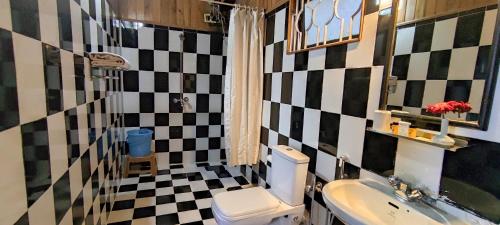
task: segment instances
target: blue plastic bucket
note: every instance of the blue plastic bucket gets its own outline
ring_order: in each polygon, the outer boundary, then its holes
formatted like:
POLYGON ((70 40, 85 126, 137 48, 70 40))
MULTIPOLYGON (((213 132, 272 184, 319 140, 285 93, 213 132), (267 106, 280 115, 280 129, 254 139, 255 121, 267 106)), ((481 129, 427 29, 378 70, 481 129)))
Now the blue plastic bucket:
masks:
POLYGON ((134 129, 136 130, 131 130, 127 132, 127 142, 129 146, 129 155, 133 157, 140 157, 149 155, 151 152, 151 144, 153 131, 152 131, 148 129, 134 129))

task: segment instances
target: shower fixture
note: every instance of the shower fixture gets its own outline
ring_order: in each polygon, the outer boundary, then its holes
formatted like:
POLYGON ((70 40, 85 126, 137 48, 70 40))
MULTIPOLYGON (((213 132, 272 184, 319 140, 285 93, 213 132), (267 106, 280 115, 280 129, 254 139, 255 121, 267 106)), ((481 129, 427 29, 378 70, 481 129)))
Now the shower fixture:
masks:
POLYGON ((180 44, 180 69, 179 67, 180 75, 179 83, 180 87, 180 97, 178 98, 174 98, 173 101, 175 104, 179 103, 181 108, 182 108, 184 112, 185 104, 189 104, 189 99, 190 98, 182 96, 184 95, 184 83, 183 64, 183 54, 184 48, 183 50, 184 42, 185 38, 184 33, 180 33, 182 34, 179 34, 180 44))

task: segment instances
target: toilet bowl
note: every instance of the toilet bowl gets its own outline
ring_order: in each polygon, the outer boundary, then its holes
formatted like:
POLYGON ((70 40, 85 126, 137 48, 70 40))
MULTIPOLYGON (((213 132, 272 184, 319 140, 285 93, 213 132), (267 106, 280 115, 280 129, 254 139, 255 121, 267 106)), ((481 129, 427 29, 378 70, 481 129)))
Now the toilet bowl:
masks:
POLYGON ((265 189, 261 187, 256 187, 227 192, 217 194, 213 197, 212 210, 216 222, 220 225, 264 225, 268 224, 277 225, 281 225, 300 224, 305 208, 303 202, 305 183, 309 158, 301 152, 286 146, 273 146, 272 157, 271 182, 271 189, 265 189))

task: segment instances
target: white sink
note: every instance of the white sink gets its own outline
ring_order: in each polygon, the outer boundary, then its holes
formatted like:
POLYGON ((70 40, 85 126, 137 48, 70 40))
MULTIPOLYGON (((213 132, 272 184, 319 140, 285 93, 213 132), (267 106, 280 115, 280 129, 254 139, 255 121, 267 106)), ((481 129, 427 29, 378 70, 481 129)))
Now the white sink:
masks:
POLYGON ((398 200, 393 193, 393 189, 376 182, 368 180, 336 180, 325 185, 322 192, 324 201, 330 210, 341 220, 350 225, 441 225, 439 224, 461 225, 466 224, 455 217, 441 210, 438 210, 421 203, 409 202, 404 203, 398 200))

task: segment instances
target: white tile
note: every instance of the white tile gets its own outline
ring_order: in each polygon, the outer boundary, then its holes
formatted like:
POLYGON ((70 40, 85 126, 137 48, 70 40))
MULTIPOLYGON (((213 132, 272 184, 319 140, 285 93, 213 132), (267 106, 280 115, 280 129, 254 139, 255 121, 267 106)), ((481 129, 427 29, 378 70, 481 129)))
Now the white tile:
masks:
POLYGON ((169 93, 180 93, 180 81, 181 77, 179 73, 169 73, 169 93))
MULTIPOLYGON (((184 139, 189 138, 196 138, 196 126, 184 126, 182 127, 183 129, 183 137, 184 139)), ((219 136, 220 138, 220 135, 219 136)))
POLYGON ((0 218, 0 224, 13 224, 27 211, 27 201, 25 181, 23 157, 21 134, 20 127, 19 126, 0 132, 0 143, 3 143, 3 148, 10 150, 4 152, 0 158, 0 178, 0 187, 2 191, 0 193, 0 210, 2 211, 2 215, 0 218))
POLYGON ((123 92, 124 101, 123 104, 124 109, 125 113, 138 113, 140 112, 139 103, 139 93, 137 92, 123 92))
MULTIPOLYGON (((187 192, 185 193, 175 194, 175 198, 176 202, 182 202, 195 200, 193 192, 187 192)), ((183 185, 189 185, 189 181, 186 179, 182 179, 186 181, 186 184, 183 185)), ((176 181, 178 180, 174 180, 172 181, 176 181)), ((182 185, 177 185, 180 186, 182 185)), ((175 186, 177 186, 176 184, 175 186)))
POLYGON ((279 124, 279 133, 280 133, 286 136, 289 136, 290 132, 291 111, 291 106, 287 104, 282 104, 280 105, 279 124))
POLYGON ((397 30, 397 33, 395 45, 394 55, 399 55, 410 54, 412 51, 413 42, 415 33, 415 27, 413 26, 411 27, 403 28, 397 30))
POLYGON ((219 125, 210 125, 209 128, 209 137, 221 137, 221 126, 219 125))
POLYGON ((210 55, 210 66, 209 70, 210 74, 217 75, 222 75, 223 73, 222 69, 223 65, 223 56, 215 55, 210 55))
POLYGON ((59 32, 58 19, 57 4, 57 0, 38 0, 39 16, 40 27, 41 27, 40 31, 41 37, 42 42, 49 44, 55 47, 59 47, 59 32))
POLYGON ((265 47, 264 72, 267 73, 272 73, 273 71, 273 59, 274 45, 269 45, 265 47))
POLYGON ((81 160, 76 160, 71 166, 69 169, 69 175, 70 181, 71 187, 70 185, 71 201, 73 202, 75 201, 82 190, 83 188, 82 179, 81 160))
POLYGON ((196 112, 196 100, 197 102, 196 94, 194 93, 184 93, 183 96, 189 100, 186 103, 185 101, 184 109, 184 113, 196 112))
POLYGON ((269 128, 270 126, 270 114, 271 102, 269 101, 265 101, 264 99, 262 109, 262 126, 266 128, 269 128))
POLYGON ((139 91, 142 92, 154 92, 155 84, 154 75, 155 77, 154 72, 150 71, 139 71, 139 91))
POLYGON ((364 138, 366 126, 366 120, 361 118, 354 117, 343 115, 341 115, 339 130, 340 130, 338 141, 338 150, 337 155, 339 156, 346 155, 348 158, 350 163, 361 168, 361 164, 363 151, 364 138))
MULTIPOLYGON (((85 185, 83 189, 84 208, 84 212, 86 213, 89 212, 89 211, 92 206, 92 200, 93 202, 92 193, 92 183, 90 178, 89 180, 85 185)), ((124 194, 123 192, 121 193, 117 193, 115 200, 121 199, 122 200, 126 200, 120 198, 122 197, 121 194, 124 194)), ((134 196, 128 199, 133 199, 135 198, 135 194, 134 192, 134 196)), ((124 196, 126 195, 122 195, 124 196)))
POLYGON ((351 68, 368 67, 373 64, 374 51, 377 31, 378 15, 377 13, 373 13, 365 16, 363 22, 362 38, 360 42, 349 43, 347 48, 346 59, 346 67, 351 68))
POLYGON ((175 193, 174 192, 173 187, 166 187, 164 188, 159 188, 155 189, 156 193, 155 192, 156 196, 170 195, 175 193))
POLYGON ((439 21, 435 23, 434 28, 431 49, 433 51, 449 49, 452 49, 453 47, 455 33, 457 22, 457 17, 449 19, 440 21, 439 21))
POLYGON ((31 206, 30 207, 28 211, 28 216, 30 223, 31 224, 36 221, 36 224, 56 224, 55 220, 55 216, 54 211, 55 213, 54 204, 54 197, 52 188, 49 188, 48 190, 44 192, 36 202, 31 206))
POLYGON ((319 131, 321 112, 320 110, 316 110, 307 108, 305 108, 304 113, 303 137, 303 143, 313 148, 317 148, 318 147, 319 135, 319 131))
POLYGON ((437 195, 439 192, 439 187, 441 176, 441 172, 444 155, 444 150, 440 148, 399 138, 395 164, 395 169, 394 174, 412 185, 423 186, 425 191, 429 194, 437 195))
MULTIPOLYGON (((208 161, 211 162, 220 162, 221 158, 220 157, 220 150, 212 150, 208 151, 208 161)), ((221 145, 224 145, 224 142, 221 142, 221 145)))
POLYGON ((293 75, 293 84, 292 91, 293 89, 292 96, 292 105, 294 106, 298 106, 305 107, 305 97, 306 93, 307 77, 307 71, 295 71, 293 75))
POLYGON ((272 74, 272 78, 271 97, 271 101, 274 102, 281 102, 281 92, 282 78, 282 74, 280 73, 274 73, 272 74))
POLYGON ((98 42, 97 37, 98 39, 98 33, 97 35, 98 30, 96 21, 92 18, 90 16, 90 33, 91 47, 91 51, 93 52, 97 52, 98 50, 98 42))
POLYGON ((140 113, 139 116, 140 126, 143 127, 154 127, 155 125, 155 114, 153 113, 140 113))
POLYGON ((202 93, 207 94, 209 93, 210 75, 204 74, 197 74, 196 87, 196 92, 200 94, 202 93))
POLYGON ((387 182, 387 178, 370 171, 363 169, 361 169, 360 172, 360 178, 358 179, 370 179, 378 182, 382 184, 386 184, 386 186, 390 186, 389 185, 387 182))
POLYGON ((168 113, 169 111, 169 93, 163 93, 155 92, 154 95, 154 99, 155 103, 154 108, 155 106, 154 112, 157 113, 168 113))
POLYGON ((319 48, 321 49, 311 50, 309 51, 308 62, 308 70, 324 70, 325 66, 326 48, 319 48))
POLYGON ((196 138, 196 150, 208 150, 209 146, 208 144, 209 140, 208 138, 196 138))
POLYGON ((157 72, 168 72, 169 70, 169 53, 168 51, 154 50, 154 59, 155 61, 154 66, 154 70, 157 72))
POLYGON ((210 36, 209 34, 197 33, 197 53, 200 54, 210 54, 210 36))
POLYGON ((196 200, 197 207, 200 209, 209 208, 211 207, 212 199, 208 198, 204 199, 202 199, 196 200))
POLYGON ((496 27, 497 9, 492 9, 494 10, 487 10, 484 15, 483 25, 481 35, 480 42, 480 46, 489 45, 493 44, 493 38, 495 27, 496 27))
POLYGON ((168 214, 177 213, 177 204, 175 203, 170 203, 168 204, 162 204, 156 205, 156 215, 164 215, 168 214))
POLYGON ((274 37, 274 43, 282 41, 285 39, 285 22, 287 19, 286 9, 281 9, 281 10, 277 12, 274 16, 275 16, 274 37))
POLYGON ((76 107, 76 99, 74 65, 73 54, 70 52, 61 49, 61 68, 63 88, 63 93, 64 109, 67 110, 76 107))
POLYGON ((196 121, 198 126, 203 125, 209 125, 209 114, 207 113, 196 113, 196 121))
POLYGON ((52 181, 54 184, 68 169, 67 143, 66 140, 66 129, 65 124, 64 111, 47 117, 47 125, 49 141, 50 160, 52 181))
POLYGON ((181 113, 170 113, 169 116, 169 126, 182 126, 183 124, 183 114, 181 113))
POLYGON ((292 72, 294 71, 295 61, 295 54, 287 54, 287 40, 285 40, 283 46, 284 46, 283 51, 283 63, 282 61, 283 68, 283 72, 292 72))
POLYGON ((197 72, 197 55, 193 53, 183 53, 183 72, 186 73, 196 74, 197 72))
POLYGON ((408 71, 407 80, 426 80, 427 78, 427 72, 429 64, 430 54, 430 52, 423 52, 421 53, 417 53, 411 54, 408 71))
POLYGON ((136 48, 130 48, 122 47, 121 50, 122 52, 122 56, 129 62, 130 66, 130 70, 138 70, 138 49, 136 48))
POLYGON ((397 85, 395 93, 389 93, 388 96, 388 105, 398 106, 402 106, 404 102, 404 96, 406 88, 406 81, 404 80, 398 80, 397 83, 397 85))
POLYGON ((475 68, 476 64, 476 60, 479 48, 477 47, 468 47, 466 48, 462 48, 452 49, 449 69, 448 74, 448 80, 472 80, 474 76, 475 68))
POLYGON ((445 80, 427 80, 425 84, 424 97, 423 95, 422 106, 425 106, 424 107, 428 105, 444 101, 444 98, 446 89, 446 85, 447 81, 445 80))
POLYGON ((196 221, 201 221, 202 219, 199 210, 191 210, 189 211, 180 212, 178 213, 179 219, 179 221, 181 224, 188 223, 196 221))
POLYGON ((183 33, 182 31, 172 30, 167 31, 169 32, 169 51, 180 52, 180 45, 181 45, 179 37, 180 34, 183 33))
POLYGON ((147 225, 156 224, 156 217, 154 216, 150 216, 152 217, 146 217, 137 219, 133 219, 131 225, 147 225))
POLYGON ((97 23, 102 27, 103 26, 102 23, 102 18, 101 5, 101 1, 103 0, 93 0, 95 1, 96 19, 97 23))
POLYGON ((318 152, 317 150, 316 165, 316 174, 327 181, 331 181, 335 180, 336 159, 335 157, 320 150, 318 152))
POLYGON ((88 126, 87 113, 87 109, 85 104, 84 104, 77 107, 77 115, 78 113, 77 119, 78 117, 79 138, 80 152, 83 153, 87 150, 89 146, 88 133, 88 126))
POLYGON ((278 133, 273 130, 269 130, 268 141, 268 146, 273 146, 278 145, 278 133))
POLYGON ((345 69, 329 69, 329 70, 325 70, 323 78, 323 89, 321 106, 321 110, 323 111, 340 114, 342 107, 343 89, 345 69))
POLYGON ((154 28, 148 27, 142 27, 137 30, 138 35, 138 45, 139 49, 154 49, 154 28))
POLYGON ((479 90, 477 91, 472 91, 470 92, 469 101, 467 101, 471 104, 472 108, 471 112, 474 113, 479 113, 482 104, 483 98, 483 92, 480 90, 484 90, 485 84, 485 80, 473 80, 472 83, 471 90, 479 90))
POLYGON ((221 112, 222 108, 222 95, 218 94, 210 94, 209 97, 209 112, 221 112))
POLYGON ((9 0, 0 0, 0 28, 2 28, 11 31, 12 29, 11 13, 10 2, 9 0))
POLYGON ((181 139, 170 139, 169 142, 169 151, 172 152, 181 152, 183 149, 183 140, 181 139))
POLYGON ((198 181, 191 181, 189 184, 191 188, 191 189, 193 192, 200 191, 208 190, 209 189, 205 181, 204 180, 200 180, 198 181))
POLYGON ((12 33, 16 71, 17 84, 20 122, 22 124, 36 120, 45 117, 47 113, 46 110, 45 87, 42 47, 40 42, 22 35, 16 33, 12 33))
POLYGON ((375 110, 379 109, 380 95, 382 92, 382 84, 384 77, 384 66, 374 66, 371 70, 370 84, 369 89, 369 93, 367 107, 367 119, 373 119, 374 114, 373 116, 375 110))
POLYGON ((109 223, 119 222, 128 220, 132 220, 133 216, 133 213, 134 209, 125 209, 123 210, 113 210, 110 214, 107 221, 109 223))

